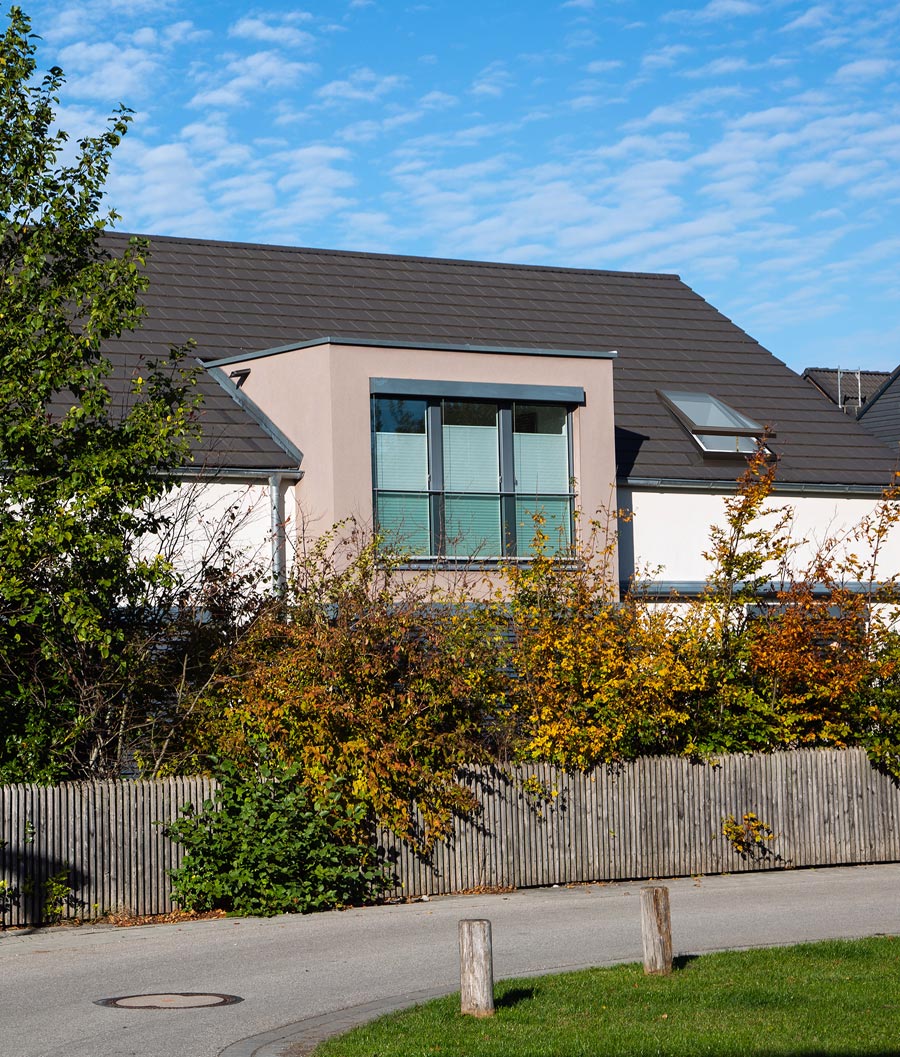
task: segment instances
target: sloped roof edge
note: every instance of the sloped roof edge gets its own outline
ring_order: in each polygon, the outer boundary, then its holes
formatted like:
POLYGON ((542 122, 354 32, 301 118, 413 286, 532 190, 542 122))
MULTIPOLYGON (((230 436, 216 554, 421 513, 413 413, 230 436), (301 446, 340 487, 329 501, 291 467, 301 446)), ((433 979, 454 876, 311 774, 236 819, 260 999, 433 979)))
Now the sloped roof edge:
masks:
POLYGON ((869 398, 866 403, 857 414, 857 419, 862 418, 881 397, 893 384, 900 374, 900 365, 892 371, 888 377, 869 398))
POLYGON ((258 406, 258 405, 238 388, 224 372, 217 367, 207 367, 207 372, 224 390, 231 398, 291 459, 295 460, 298 468, 302 462, 303 453, 271 420, 258 406))

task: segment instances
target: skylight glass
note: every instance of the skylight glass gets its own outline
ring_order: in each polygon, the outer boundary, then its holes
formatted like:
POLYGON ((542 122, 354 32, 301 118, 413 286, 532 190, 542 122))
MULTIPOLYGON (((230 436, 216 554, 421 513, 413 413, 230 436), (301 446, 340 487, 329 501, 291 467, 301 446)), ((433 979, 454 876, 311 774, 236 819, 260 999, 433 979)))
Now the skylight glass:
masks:
POLYGON ((659 390, 659 396, 675 416, 689 432, 692 438, 704 454, 721 456, 752 455, 756 450, 763 435, 772 435, 763 426, 708 393, 665 390, 659 390))
POLYGON ((674 409, 692 432, 721 433, 754 436, 763 433, 763 427, 721 401, 707 393, 664 390, 659 393, 674 409))

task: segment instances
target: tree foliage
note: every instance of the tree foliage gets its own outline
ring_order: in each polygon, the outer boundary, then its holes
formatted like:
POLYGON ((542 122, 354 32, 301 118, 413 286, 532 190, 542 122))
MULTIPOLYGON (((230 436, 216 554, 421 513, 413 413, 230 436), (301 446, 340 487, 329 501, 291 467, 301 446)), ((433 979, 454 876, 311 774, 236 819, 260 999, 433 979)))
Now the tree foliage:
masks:
POLYGON ((171 582, 171 567, 154 555, 140 555, 138 540, 161 525, 153 503, 171 484, 171 472, 187 460, 193 428, 192 372, 182 369, 178 352, 144 366, 129 389, 113 386, 103 344, 140 324, 145 244, 133 239, 119 255, 110 255, 100 238, 117 216, 104 207, 103 192, 111 155, 129 125, 129 111, 119 107, 105 131, 72 144, 54 122, 64 75, 56 67, 37 80, 36 43, 26 16, 14 6, 0 44, 0 699, 0 776, 6 779, 49 780, 68 775, 101 774, 122 766, 122 692, 129 623, 151 604, 154 588, 171 582))

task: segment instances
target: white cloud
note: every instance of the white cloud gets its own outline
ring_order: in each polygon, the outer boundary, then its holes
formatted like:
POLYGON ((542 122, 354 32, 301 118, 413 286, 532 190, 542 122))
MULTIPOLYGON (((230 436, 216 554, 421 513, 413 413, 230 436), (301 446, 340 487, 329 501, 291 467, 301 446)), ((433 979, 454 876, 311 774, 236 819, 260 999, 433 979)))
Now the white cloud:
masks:
POLYGON ((440 110, 449 108, 458 104, 458 99, 452 95, 439 91, 431 91, 422 96, 418 104, 425 109, 430 110, 440 110))
POLYGON ((891 71, 896 65, 893 61, 881 58, 870 58, 857 60, 843 65, 837 70, 834 76, 834 82, 841 84, 857 83, 883 77, 891 71))
POLYGON ((111 105, 120 101, 128 103, 144 97, 153 90, 153 80, 159 64, 153 52, 145 48, 127 46, 121 47, 111 43, 99 43, 91 44, 80 42, 65 46, 60 53, 61 64, 68 71, 67 92, 79 98, 108 100, 111 105))
POLYGON ((126 141, 115 158, 108 185, 111 200, 116 203, 127 197, 130 204, 126 223, 130 230, 188 235, 201 230, 211 233, 222 232, 221 219, 207 200, 206 176, 186 144, 169 143, 151 147, 138 141, 126 141))
POLYGON ((746 93, 740 88, 723 86, 706 88, 670 103, 657 106, 646 116, 627 123, 626 128, 637 129, 658 125, 684 124, 699 113, 705 113, 709 107, 727 100, 741 97, 746 93))
POLYGON ((589 74, 600 74, 612 71, 623 67, 624 63, 620 60, 596 60, 587 64, 586 69, 589 74))
POLYGON ((277 195, 276 205, 262 213, 260 218, 263 228, 272 235, 288 241, 303 241, 302 231, 309 227, 316 238, 323 221, 331 215, 354 205, 354 200, 343 192, 355 185, 355 177, 340 165, 353 159, 347 149, 321 145, 314 145, 278 154, 273 160, 282 175, 275 180, 277 195))
POLYGON ((745 59, 738 57, 720 57, 700 67, 684 71, 684 76, 693 77, 720 76, 750 70, 752 65, 745 59))
POLYGON ((226 71, 233 75, 221 85, 199 91, 190 101, 189 105, 196 107, 234 107, 248 105, 251 101, 250 96, 257 91, 288 87, 318 71, 318 67, 314 64, 289 61, 275 51, 263 51, 231 60, 226 67, 226 71))
POLYGON ((421 120, 425 114, 425 110, 417 110, 399 111, 380 120, 365 120, 353 123, 335 132, 338 139, 348 142, 370 142, 380 136, 421 120))
POLYGON ((375 102, 406 84, 406 77, 395 75, 379 75, 369 68, 363 67, 353 71, 347 79, 330 81, 316 90, 316 96, 327 103, 334 104, 349 102, 375 102))
POLYGON ((174 45, 186 43, 195 43, 211 36, 211 31, 197 28, 194 23, 188 20, 183 20, 171 24, 165 27, 162 34, 165 42, 170 45, 174 45))
POLYGON ((749 112, 734 120, 733 126, 737 128, 759 128, 770 127, 783 128, 787 126, 794 125, 806 119, 808 111, 802 107, 792 106, 776 106, 767 108, 761 111, 749 112))
POLYGON ((269 43, 288 48, 309 49, 314 43, 314 36, 306 31, 297 28, 296 21, 308 21, 311 16, 301 15, 289 15, 279 19, 245 16, 229 27, 228 36, 269 43))
POLYGON ((648 70, 665 69, 675 66, 678 59, 694 50, 684 44, 674 44, 665 46, 644 55, 641 61, 641 70, 648 70))
POLYGON ((490 64, 481 71, 474 80, 470 90, 472 94, 495 97, 499 97, 514 84, 514 79, 504 63, 496 60, 490 64))
POLYGON ((763 10, 759 5, 748 0, 712 0, 700 9, 680 9, 669 12, 663 16, 663 21, 684 22, 713 22, 758 14, 763 10))
POLYGON ((819 28, 831 20, 830 10, 825 5, 815 5, 782 27, 783 32, 819 28))
MULTIPOLYGON (((95 27, 108 25, 111 14, 124 8, 120 0, 109 0, 108 4, 101 0, 82 0, 82 2, 74 2, 48 6, 40 15, 40 20, 35 18, 34 27, 44 41, 55 44, 76 38, 82 39, 95 36, 93 32, 95 27)), ((157 14, 169 4, 154 5, 148 0, 137 0, 129 13, 155 12, 157 14)))

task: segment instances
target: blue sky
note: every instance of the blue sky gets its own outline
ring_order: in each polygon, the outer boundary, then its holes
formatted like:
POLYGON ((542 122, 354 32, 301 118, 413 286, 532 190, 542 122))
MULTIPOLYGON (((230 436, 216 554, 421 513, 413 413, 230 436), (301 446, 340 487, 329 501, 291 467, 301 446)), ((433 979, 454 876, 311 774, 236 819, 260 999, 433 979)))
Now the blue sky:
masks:
POLYGON ((340 0, 308 4, 189 3, 184 0, 42 0, 25 6, 40 36, 40 68, 59 63, 67 74, 59 121, 73 135, 96 131, 119 100, 135 110, 134 127, 118 151, 108 187, 125 231, 567 266, 674 272, 796 370, 811 365, 893 369, 900 359, 900 4, 849 0, 689 0, 671 3, 606 0, 553 2, 340 0))

